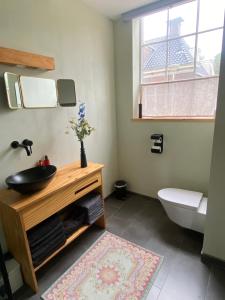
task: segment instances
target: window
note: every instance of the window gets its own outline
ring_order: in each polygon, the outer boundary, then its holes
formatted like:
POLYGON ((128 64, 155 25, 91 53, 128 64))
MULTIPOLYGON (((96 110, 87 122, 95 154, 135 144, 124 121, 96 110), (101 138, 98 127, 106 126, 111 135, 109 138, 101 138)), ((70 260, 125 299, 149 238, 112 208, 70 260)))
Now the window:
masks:
POLYGON ((140 37, 140 73, 142 112, 143 117, 211 117, 215 114, 218 86, 218 80, 222 43, 224 15, 225 1, 217 0, 195 0, 191 1, 186 1, 179 4, 164 8, 163 10, 152 13, 140 19, 141 36, 140 37))

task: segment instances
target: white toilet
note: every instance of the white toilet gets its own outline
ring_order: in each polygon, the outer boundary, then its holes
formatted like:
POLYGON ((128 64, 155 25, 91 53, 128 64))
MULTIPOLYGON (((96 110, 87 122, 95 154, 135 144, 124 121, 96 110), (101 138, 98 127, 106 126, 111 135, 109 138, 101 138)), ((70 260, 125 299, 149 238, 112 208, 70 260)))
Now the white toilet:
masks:
POLYGON ((167 188, 159 191, 158 194, 159 199, 165 210, 168 216, 172 221, 181 226, 185 228, 191 229, 199 232, 204 233, 204 228, 207 211, 207 203, 208 199, 204 197, 202 193, 185 190, 181 189, 171 188, 167 188))

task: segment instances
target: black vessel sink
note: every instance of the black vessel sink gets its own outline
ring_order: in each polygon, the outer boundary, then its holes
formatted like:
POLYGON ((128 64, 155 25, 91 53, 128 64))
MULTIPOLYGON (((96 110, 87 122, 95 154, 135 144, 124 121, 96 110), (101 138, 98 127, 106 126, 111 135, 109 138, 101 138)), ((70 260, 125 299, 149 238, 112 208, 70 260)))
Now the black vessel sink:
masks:
POLYGON ((10 176, 6 179, 6 183, 8 187, 22 194, 28 194, 36 192, 43 189, 44 188, 48 185, 53 178, 56 173, 57 169, 55 166, 51 165, 47 166, 40 166, 28 169, 15 174, 15 175, 10 176))

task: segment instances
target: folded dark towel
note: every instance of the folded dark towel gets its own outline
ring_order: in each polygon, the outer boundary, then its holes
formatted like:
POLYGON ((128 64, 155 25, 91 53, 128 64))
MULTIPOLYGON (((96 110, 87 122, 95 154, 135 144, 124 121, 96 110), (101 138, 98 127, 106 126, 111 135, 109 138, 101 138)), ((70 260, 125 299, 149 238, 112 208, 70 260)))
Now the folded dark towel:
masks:
POLYGON ((58 242, 53 245, 55 246, 44 253, 44 254, 34 258, 32 258, 33 262, 33 266, 36 267, 39 265, 47 258, 52 254, 58 249, 65 244, 65 241, 62 240, 58 242))
POLYGON ((91 210, 92 209, 96 208, 94 207, 100 207, 98 206, 102 205, 102 199, 100 194, 95 192, 93 194, 93 192, 85 196, 81 199, 80 200, 77 205, 81 207, 83 207, 91 210))
POLYGON ((99 202, 96 202, 96 204, 92 206, 89 208, 88 207, 89 211, 93 211, 99 209, 103 207, 102 200, 99 200, 99 202))
POLYGON ((101 196, 100 194, 96 192, 92 192, 85 196, 81 199, 79 201, 76 205, 84 209, 86 215, 85 222, 90 225, 96 222, 96 220, 100 218, 104 213, 103 205, 103 201, 101 196))
POLYGON ((37 248, 35 247, 39 247, 42 243, 48 243, 50 237, 55 236, 58 234, 62 233, 64 231, 62 222, 60 220, 60 223, 59 223, 47 233, 42 236, 39 238, 32 241, 29 240, 29 236, 28 239, 30 247, 31 250, 37 248))
POLYGON ((66 239, 64 232, 63 234, 58 235, 56 238, 49 240, 49 243, 43 247, 41 247, 34 253, 32 255, 33 264, 36 266, 44 260, 54 252, 61 246, 65 243, 66 239))
POLYGON ((84 224, 85 216, 82 218, 80 218, 76 220, 70 220, 72 219, 64 221, 64 226, 65 234, 67 238, 70 236, 76 231, 84 224))
POLYGON ((90 210, 86 209, 86 213, 88 213, 88 215, 91 215, 89 216, 94 215, 100 211, 103 211, 103 206, 102 206, 100 207, 99 207, 93 210, 90 210))
POLYGON ((102 211, 99 211, 99 213, 92 216, 88 216, 87 214, 86 218, 86 223, 90 225, 96 222, 96 220, 98 220, 104 213, 103 209, 102 211))
POLYGON ((90 210, 86 209, 86 211, 89 215, 93 215, 97 213, 98 213, 98 212, 103 210, 103 206, 98 208, 97 208, 93 210, 90 210))
POLYGON ((56 214, 47 219, 36 226, 28 231, 27 235, 28 237, 29 243, 32 244, 39 240, 44 236, 45 236, 59 224, 62 223, 60 219, 59 215, 56 214))
POLYGON ((80 209, 82 210, 75 210, 71 215, 71 217, 63 221, 64 230, 66 237, 68 237, 81 227, 84 223, 85 222, 86 214, 84 209, 80 209))
POLYGON ((48 235, 45 236, 41 239, 35 243, 30 245, 31 254, 36 253, 39 249, 48 245, 50 240, 53 240, 59 236, 64 233, 64 229, 62 225, 63 224, 58 224, 55 228, 55 229, 50 231, 48 235))

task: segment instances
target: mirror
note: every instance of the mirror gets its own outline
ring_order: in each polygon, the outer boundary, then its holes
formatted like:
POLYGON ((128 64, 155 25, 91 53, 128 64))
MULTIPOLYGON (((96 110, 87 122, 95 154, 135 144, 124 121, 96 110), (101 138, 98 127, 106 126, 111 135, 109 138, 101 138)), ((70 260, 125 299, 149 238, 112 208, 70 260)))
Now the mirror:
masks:
POLYGON ((20 76, 20 81, 21 91, 23 99, 23 103, 25 108, 48 108, 57 107, 57 99, 56 84, 55 80, 51 79, 38 78, 34 77, 24 76, 20 76))
POLYGON ((6 93, 9 107, 12 109, 18 109, 22 107, 21 94, 20 95, 19 79, 19 75, 7 72, 4 73, 4 78, 6 89, 6 93))
POLYGON ((68 107, 75 106, 76 104, 76 98, 75 85, 74 80, 70 79, 61 79, 57 80, 57 85, 58 99, 60 106, 68 107))

